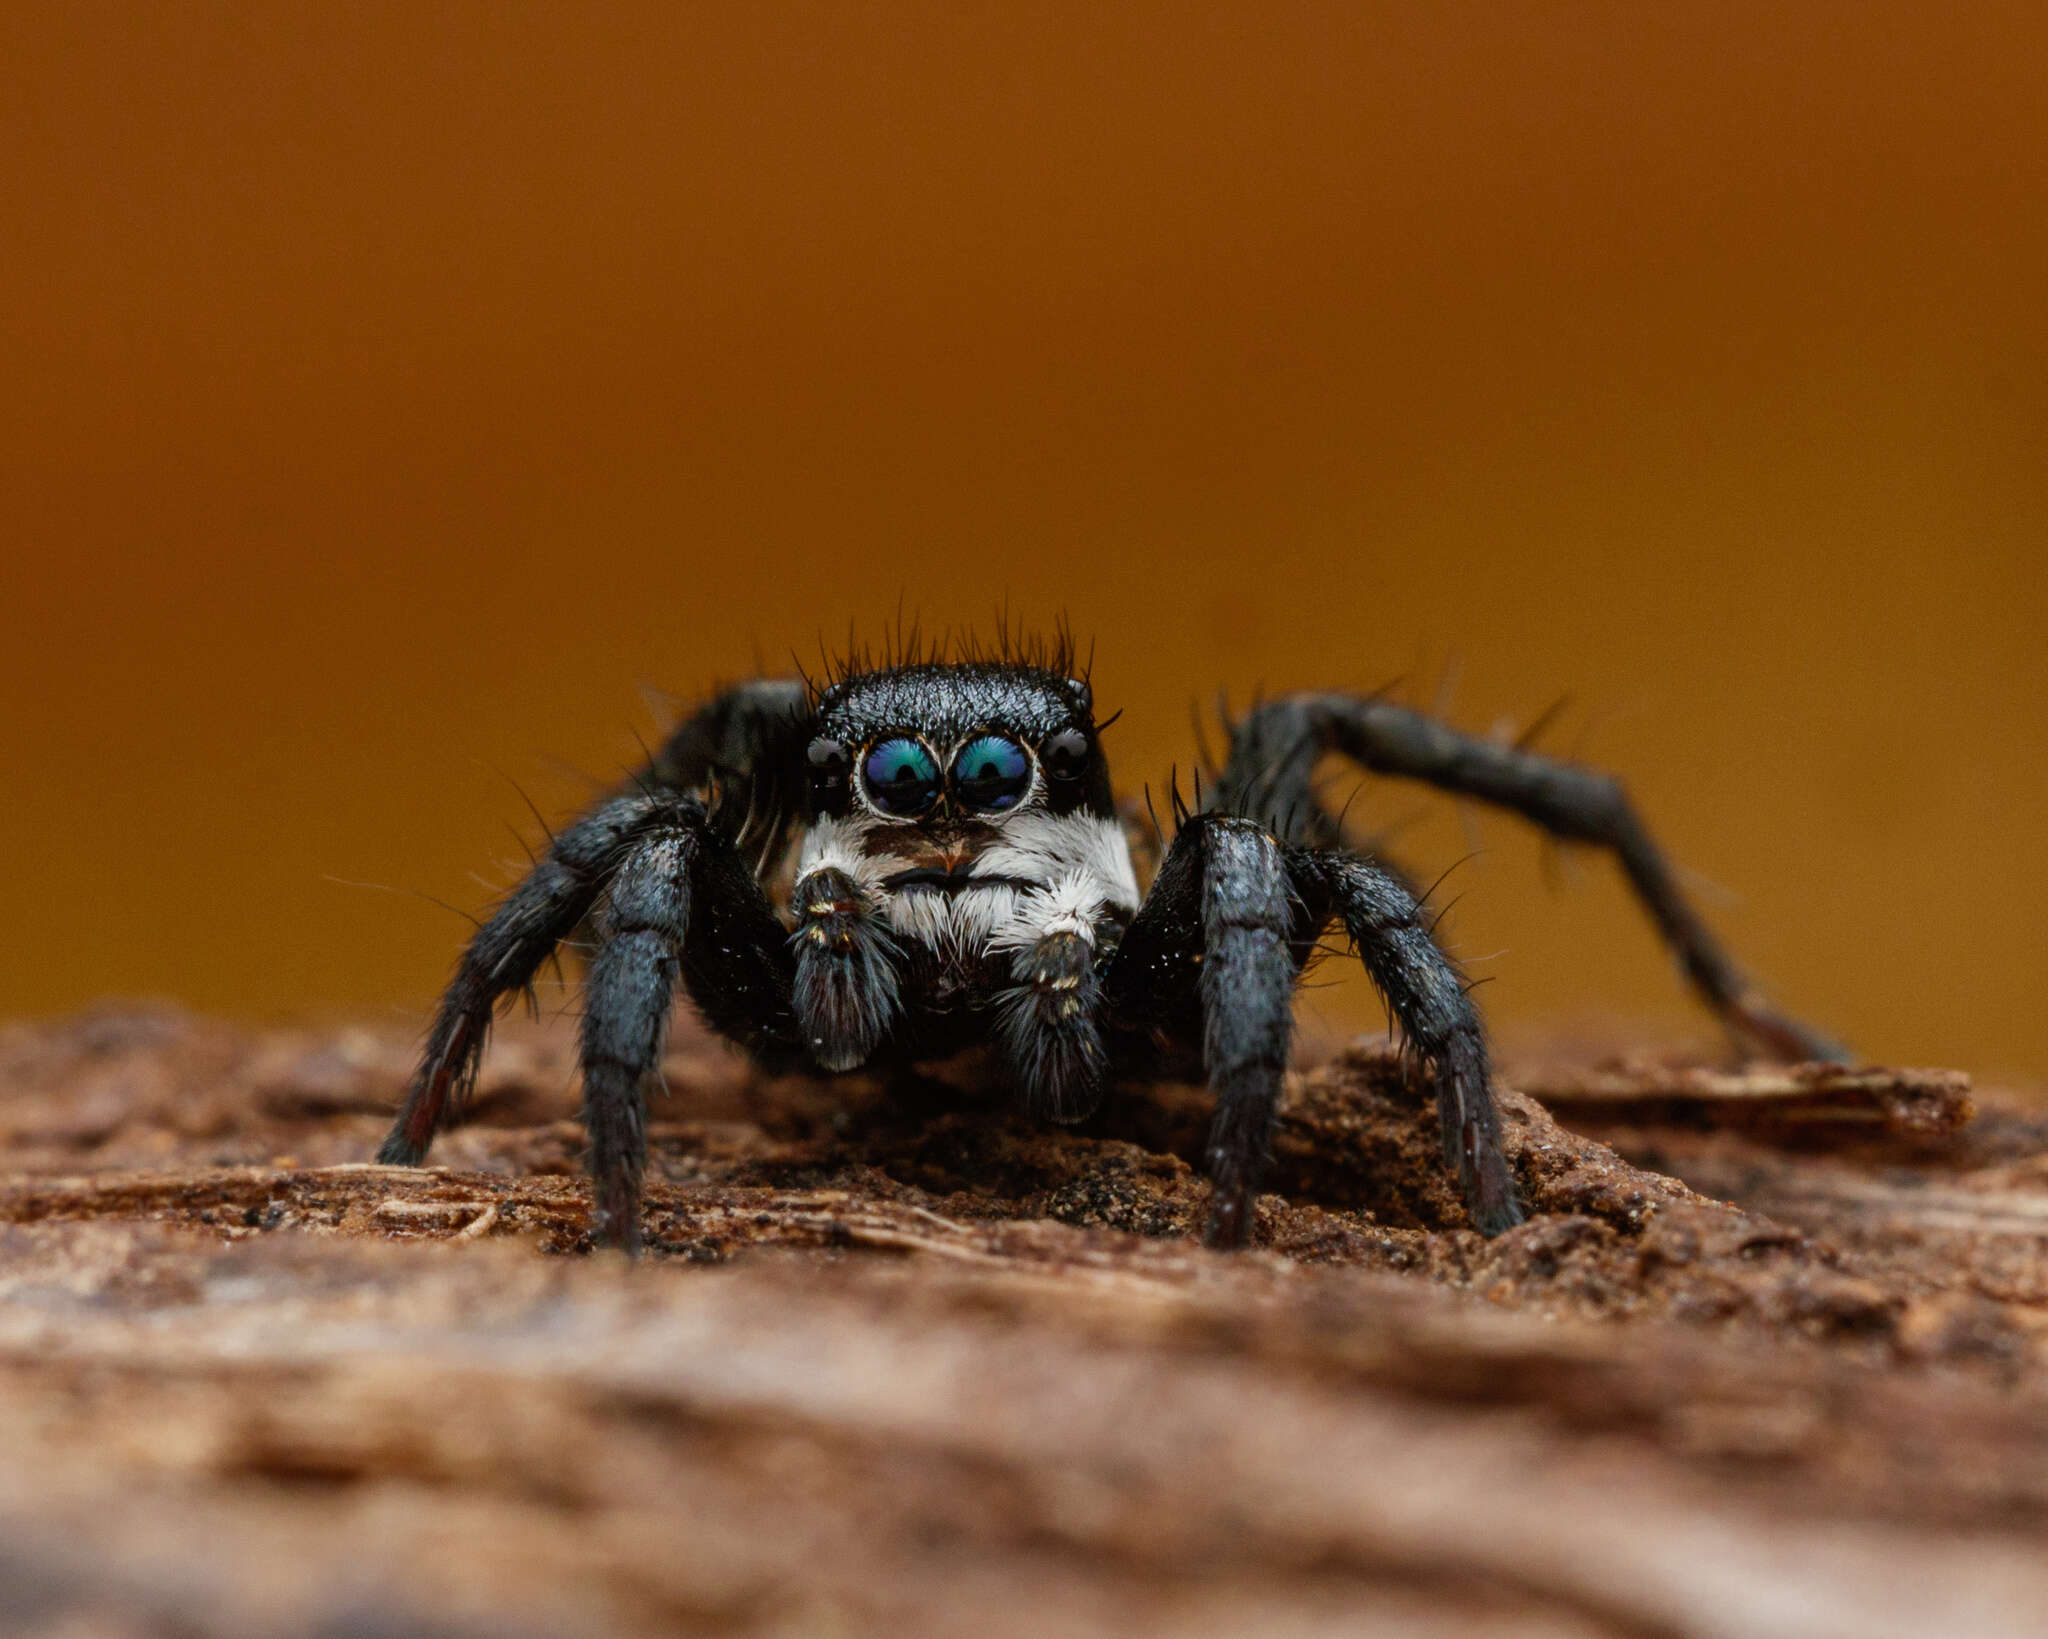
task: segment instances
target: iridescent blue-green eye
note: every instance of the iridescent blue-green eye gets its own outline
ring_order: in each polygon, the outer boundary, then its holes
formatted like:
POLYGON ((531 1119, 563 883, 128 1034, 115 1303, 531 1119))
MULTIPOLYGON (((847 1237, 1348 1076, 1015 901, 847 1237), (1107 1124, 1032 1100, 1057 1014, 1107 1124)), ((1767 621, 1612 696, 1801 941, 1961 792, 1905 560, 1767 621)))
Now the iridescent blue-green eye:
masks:
POLYGON ((940 780, 936 762, 922 743, 906 736, 881 741, 870 750, 862 764, 862 777, 871 801, 884 812, 896 816, 913 816, 928 810, 938 795, 940 780))
POLYGON ((1023 746, 1003 735, 985 735, 970 741, 958 754, 951 769, 954 787, 965 807, 983 811, 1002 811, 1015 805, 1026 794, 1031 782, 1031 763, 1023 746))

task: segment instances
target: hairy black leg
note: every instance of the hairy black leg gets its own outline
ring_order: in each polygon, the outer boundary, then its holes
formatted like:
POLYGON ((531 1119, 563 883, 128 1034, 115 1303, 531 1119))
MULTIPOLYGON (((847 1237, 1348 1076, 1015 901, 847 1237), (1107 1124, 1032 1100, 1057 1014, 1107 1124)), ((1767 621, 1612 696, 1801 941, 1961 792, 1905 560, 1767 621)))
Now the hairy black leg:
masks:
POLYGON ((1282 849, 1266 830, 1249 821, 1205 813, 1182 825, 1148 894, 1103 976, 1103 1017, 1127 1047, 1119 1057, 1130 1063, 1133 1040, 1161 1052, 1197 1031, 1216 1108, 1206 1153, 1214 1191, 1207 1239, 1213 1247, 1243 1246, 1264 1167, 1291 1040, 1293 986, 1318 927, 1291 891, 1282 849))
POLYGON ((438 1009, 401 1111, 378 1156, 386 1164, 418 1165, 445 1117, 462 1105, 472 1087, 496 1007, 503 998, 527 990, 541 966, 590 911, 612 870, 643 831, 664 821, 677 798, 637 793, 608 800, 556 836, 547 852, 472 937, 438 1009))
POLYGON ((795 953, 794 1008, 804 1045, 817 1065, 829 1071, 851 1070, 865 1063, 895 1020, 901 1008, 898 946, 878 918, 878 906, 873 896, 843 870, 825 866, 797 882, 791 898, 796 927, 788 942, 795 953))
POLYGON ((1422 923, 1417 902, 1405 885, 1379 865, 1354 855, 1331 851, 1297 851, 1290 860, 1301 896, 1314 907, 1330 906, 1342 921, 1356 951, 1384 996, 1413 1049, 1433 1068, 1446 1165, 1457 1171, 1473 1222, 1484 1234, 1493 1235, 1524 1221, 1501 1145, 1499 1116, 1491 1093, 1489 1055, 1482 1025, 1458 971, 1422 923))
MULTIPOLYGON (((802 792, 801 747, 808 710, 802 683, 762 680, 727 690, 699 708, 674 731, 628 790, 606 799, 558 835, 530 874, 509 893, 471 940, 437 1012, 399 1118, 379 1151, 380 1161, 418 1165, 445 1119, 460 1108, 473 1085, 495 1011, 505 997, 527 991, 541 966, 588 915, 609 876, 643 829, 661 822, 680 793, 727 782, 714 821, 760 856, 773 855, 798 809, 802 792)), ((701 942, 706 983, 692 988, 714 1026, 772 1061, 795 1039, 787 1002, 787 963, 769 951, 783 936, 757 887, 750 896, 736 886, 714 900, 732 911, 701 942)))
POLYGON ((1290 841, 1328 846, 1337 840, 1335 824, 1317 803, 1310 783, 1316 759, 1326 752, 1339 752, 1375 772, 1408 777, 1511 809, 1563 840, 1594 844, 1612 852, 1694 988, 1737 1035, 1782 1058, 1842 1060, 1846 1051, 1830 1038, 1777 1011, 1742 974, 1685 896, 1617 779, 1596 770, 1455 730, 1420 713, 1384 701, 1333 694, 1299 694, 1269 702, 1247 715, 1234 729, 1229 762, 1216 795, 1218 808, 1258 820, 1290 841))
POLYGON ((639 1202, 645 1162, 645 1084, 658 1068, 672 1015, 691 910, 691 867, 702 844, 701 806, 692 800, 690 821, 665 827, 638 840, 612 880, 597 920, 598 948, 587 972, 580 1046, 589 1171, 593 1182, 593 1236, 598 1242, 636 1253, 639 1243, 639 1202))
POLYGON ((1200 984, 1204 1016, 1204 1055, 1216 1108, 1207 1152, 1214 1192, 1207 1239, 1213 1247, 1243 1246, 1250 1231, 1253 1204, 1265 1166, 1292 1034, 1292 996, 1299 965, 1289 942, 1292 925, 1289 886, 1279 845, 1263 829, 1248 821, 1214 820, 1206 824, 1202 906, 1204 959, 1200 984))
POLYGON ((620 864, 594 917, 599 944, 586 976, 580 1062, 594 1202, 593 1233, 596 1240, 634 1252, 639 1244, 639 1201, 645 1166, 645 1090, 657 1074, 680 980, 712 1024, 772 1068, 791 1063, 800 1055, 799 1029, 791 1003, 793 969, 783 929, 744 862, 695 797, 674 801, 663 824, 639 837, 620 864))
POLYGON ((1201 824, 1190 821, 1173 839, 1139 908, 1101 977, 1101 1016, 1111 1029, 1116 1062, 1122 1070, 1147 1070, 1154 1055, 1187 1037, 1200 1035, 1199 983, 1203 961, 1201 824))
POLYGON ((643 785, 678 791, 716 790, 714 821, 756 860, 774 860, 799 814, 804 778, 802 760, 810 716, 808 691, 797 679, 751 681, 723 691, 698 707, 669 734, 638 777, 643 785))
POLYGON ((1014 954, 1011 968, 1016 984, 998 997, 996 1026, 999 1045, 1031 1113, 1060 1123, 1083 1120, 1101 1103, 1107 1059, 1097 1019, 1100 989, 1095 969, 1095 947, 1091 938, 1075 930, 1049 932, 1014 954))
POLYGON ((792 1003, 795 968, 787 931, 747 862, 721 833, 710 829, 694 861, 691 912, 683 949, 682 980, 692 1003, 717 1033, 743 1047, 754 1061, 774 1073, 795 1068, 807 1061, 802 1031, 792 1003))

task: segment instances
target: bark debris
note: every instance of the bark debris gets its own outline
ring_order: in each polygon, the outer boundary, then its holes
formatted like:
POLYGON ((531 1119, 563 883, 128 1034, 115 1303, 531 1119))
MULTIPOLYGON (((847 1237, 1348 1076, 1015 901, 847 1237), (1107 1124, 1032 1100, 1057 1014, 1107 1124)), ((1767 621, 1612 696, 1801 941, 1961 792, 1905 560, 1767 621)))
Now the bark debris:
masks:
POLYGON ((114 1009, 0 1034, 0 1608, 20 1634, 1135 1633, 1803 1636, 2038 1633, 2048 1590, 2048 1117, 1943 1074, 1746 1074, 1645 1064, 1529 1067, 1563 1125, 1507 1078, 1507 1139, 1532 1221, 1491 1242, 1472 1232, 1440 1160, 1428 1090, 1396 1054, 1362 1043, 1292 1076, 1253 1252, 1202 1251, 1204 1095, 1196 1087, 1131 1087, 1082 1128, 1034 1126, 963 1086, 761 1080, 705 1037, 679 1028, 651 1132, 646 1261, 589 1255, 569 1039, 555 1027, 513 1027, 492 1051, 468 1124, 444 1136, 428 1169, 367 1165, 411 1062, 404 1036, 360 1029, 250 1032, 170 1012, 114 1009))

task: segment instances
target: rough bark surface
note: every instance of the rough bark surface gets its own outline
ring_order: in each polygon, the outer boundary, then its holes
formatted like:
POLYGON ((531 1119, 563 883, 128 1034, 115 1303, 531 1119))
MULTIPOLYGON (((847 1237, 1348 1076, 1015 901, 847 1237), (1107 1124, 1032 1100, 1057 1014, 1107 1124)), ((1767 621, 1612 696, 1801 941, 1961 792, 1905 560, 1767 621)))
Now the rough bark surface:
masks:
POLYGON ((1084 1128, 1038 1126, 948 1086, 758 1080, 719 1047, 680 1027, 653 1136, 645 1262, 589 1256, 567 1034, 516 1028, 494 1048, 468 1125, 444 1135, 428 1170, 366 1166, 410 1063, 405 1037, 360 1030, 253 1034, 172 1013, 110 1010, 0 1038, 0 1632, 82 1634, 1066 1633, 1740 1636, 2038 1634, 2048 1616, 2048 1122, 2017 1101, 1936 1074, 1821 1084, 1626 1065, 1528 1067, 1578 1131, 1508 1091, 1508 1142, 1533 1221, 1489 1243, 1472 1232, 1439 1160, 1428 1092, 1394 1054, 1360 1046, 1292 1076, 1254 1252, 1202 1251, 1204 1095, 1175 1086, 1124 1089, 1084 1128))

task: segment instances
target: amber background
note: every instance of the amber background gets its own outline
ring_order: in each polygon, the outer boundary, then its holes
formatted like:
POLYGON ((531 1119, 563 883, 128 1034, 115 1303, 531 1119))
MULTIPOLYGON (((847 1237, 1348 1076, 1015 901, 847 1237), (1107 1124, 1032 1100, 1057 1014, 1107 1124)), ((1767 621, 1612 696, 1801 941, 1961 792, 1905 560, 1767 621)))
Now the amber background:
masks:
MULTIPOLYGON (((2048 7, 1539 5, 1535 6, 11 6, 0 24, 0 508, 4 508, 7 940, 0 1011, 42 1012, 136 991, 250 1015, 418 1011, 432 998, 465 925, 420 895, 478 907, 536 828, 510 781, 556 812, 633 755, 642 681, 685 693, 914 608, 930 626, 1066 613, 1094 638, 1123 781, 1134 788, 1193 755, 1188 706, 1220 685, 1376 684, 1399 672, 1478 728, 1575 698, 1555 742, 1624 771, 1677 856, 1719 885, 1713 916, 1784 998, 1884 1058, 2044 1071, 2044 576, 2048 475, 2048 7)), ((1508 1025, 1589 1013, 1693 1024, 1668 968, 1604 865, 1553 892, 1519 826, 1483 816, 1452 931, 1508 1025)), ((1440 804, 1404 840, 1426 873, 1469 850, 1458 817, 1440 804)), ((1357 984, 1313 999, 1339 1025, 1377 1017, 1357 984)), ((1359 810, 1382 822, 1426 806, 1396 789, 1359 810)))

